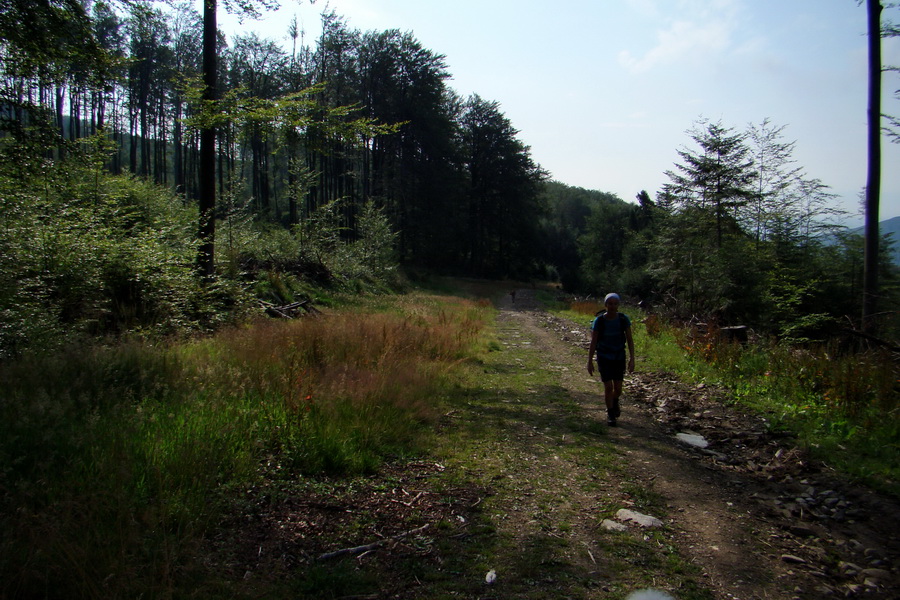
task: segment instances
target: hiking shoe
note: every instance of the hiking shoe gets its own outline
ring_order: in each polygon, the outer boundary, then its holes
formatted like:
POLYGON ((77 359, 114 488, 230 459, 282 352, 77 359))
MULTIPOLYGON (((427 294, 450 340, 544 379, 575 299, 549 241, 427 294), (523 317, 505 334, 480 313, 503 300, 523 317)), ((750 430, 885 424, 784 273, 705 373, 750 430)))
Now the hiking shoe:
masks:
POLYGON ((617 425, 616 424, 616 419, 615 414, 612 410, 608 411, 607 425, 612 427, 617 425))

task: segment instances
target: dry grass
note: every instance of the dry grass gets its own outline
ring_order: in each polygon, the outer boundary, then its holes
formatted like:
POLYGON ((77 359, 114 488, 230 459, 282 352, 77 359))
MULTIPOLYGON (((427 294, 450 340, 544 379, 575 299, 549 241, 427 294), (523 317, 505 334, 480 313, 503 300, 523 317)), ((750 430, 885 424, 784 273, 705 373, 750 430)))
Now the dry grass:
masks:
POLYGON ((594 315, 599 311, 603 310, 603 306, 598 301, 576 301, 571 304, 570 309, 573 312, 586 315, 594 315))
POLYGON ((265 321, 181 346, 84 349, 63 356, 38 358, 0 369, 0 382, 20 382, 3 388, 0 406, 0 571, 0 597, 124 597, 177 595, 180 573, 186 573, 197 544, 216 521, 221 499, 232 490, 251 485, 264 471, 290 477, 299 474, 371 472, 385 456, 415 452, 439 407, 446 380, 444 375, 476 350, 488 312, 474 302, 405 296, 386 312, 335 312, 320 318, 287 322, 265 321))
POLYGON ((836 344, 802 348, 758 340, 745 344, 721 339, 714 329, 701 333, 648 318, 638 325, 636 340, 638 355, 654 367, 675 373, 688 380, 713 382, 727 386, 735 400, 768 416, 772 425, 792 431, 813 454, 849 474, 895 495, 900 495, 900 427, 896 418, 900 408, 900 376, 894 357, 889 353, 875 350, 857 351, 840 350, 836 344))

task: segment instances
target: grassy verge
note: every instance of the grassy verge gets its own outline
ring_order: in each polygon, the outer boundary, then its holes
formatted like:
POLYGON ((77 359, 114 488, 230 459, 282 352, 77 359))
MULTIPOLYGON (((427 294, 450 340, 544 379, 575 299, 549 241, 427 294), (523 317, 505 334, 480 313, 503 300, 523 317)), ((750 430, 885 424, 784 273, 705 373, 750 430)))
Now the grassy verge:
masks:
POLYGON ((438 411, 435 401, 450 384, 448 375, 480 340, 486 317, 484 307, 472 302, 405 295, 387 310, 361 307, 294 322, 265 322, 192 343, 167 347, 136 344, 107 348, 81 348, 51 356, 32 357, 0 368, 0 556, 0 597, 177 597, 199 544, 217 521, 230 490, 248 487, 264 472, 289 478, 301 474, 348 474, 372 472, 387 455, 397 456, 420 451, 438 411))
MULTIPOLYGON (((766 415, 773 427, 789 431, 819 460, 875 488, 900 497, 900 392, 897 366, 891 353, 877 350, 849 352, 836 346, 823 346, 800 349, 771 343, 757 342, 744 345, 718 341, 714 332, 694 337, 689 331, 668 325, 651 316, 635 320, 636 350, 641 360, 651 369, 670 372, 688 381, 713 383, 729 389, 728 400, 766 415)), ((597 310, 596 305, 586 303, 558 311, 561 316, 583 323, 597 310)))

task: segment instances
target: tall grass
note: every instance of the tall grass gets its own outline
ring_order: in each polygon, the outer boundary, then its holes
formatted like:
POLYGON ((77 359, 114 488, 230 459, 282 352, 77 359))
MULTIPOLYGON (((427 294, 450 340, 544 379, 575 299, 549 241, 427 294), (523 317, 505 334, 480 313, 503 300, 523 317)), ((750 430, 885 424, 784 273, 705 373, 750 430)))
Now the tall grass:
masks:
POLYGON ((79 349, 58 355, 26 359, 0 368, 0 593, 1 597, 173 597, 198 566, 191 559, 200 540, 219 519, 221 502, 231 490, 248 485, 264 474, 281 477, 367 472, 387 456, 413 452, 437 411, 445 374, 477 345, 487 311, 471 302, 442 303, 421 297, 407 298, 390 313, 337 312, 318 319, 261 323, 228 331, 204 340, 168 347, 126 344, 112 348, 79 349))
POLYGON ((714 382, 728 388, 732 401, 767 415, 773 427, 789 430, 818 458, 849 475, 900 497, 900 393, 897 364, 890 353, 878 350, 846 351, 835 344, 801 348, 758 340, 745 345, 720 339, 714 330, 702 335, 663 323, 651 315, 636 325, 635 340, 639 356, 653 368, 676 373, 690 380, 714 382))
MULTIPOLYGON (((715 329, 702 333, 666 322, 655 315, 639 315, 625 308, 634 322, 636 351, 644 368, 669 372, 689 381, 720 384, 729 390, 729 401, 766 415, 772 427, 790 431, 813 455, 831 466, 884 491, 900 497, 900 371, 892 354, 882 350, 849 351, 836 344, 802 348, 758 340, 743 345, 719 338, 715 329)), ((560 315, 587 326, 598 307, 594 302, 574 302, 560 315)))

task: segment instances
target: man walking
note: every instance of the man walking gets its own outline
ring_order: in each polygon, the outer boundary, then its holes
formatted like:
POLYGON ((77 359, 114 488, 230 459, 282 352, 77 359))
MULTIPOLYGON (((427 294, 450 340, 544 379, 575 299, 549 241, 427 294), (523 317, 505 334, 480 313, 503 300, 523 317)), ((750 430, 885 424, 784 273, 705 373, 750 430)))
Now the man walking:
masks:
POLYGON ((614 427, 620 414, 619 399, 622 393, 626 362, 628 372, 634 372, 635 357, 630 318, 619 312, 620 298, 618 294, 610 293, 605 298, 604 303, 606 310, 598 313, 591 325, 592 335, 589 350, 587 369, 591 376, 594 372, 593 359, 596 351, 598 369, 604 386, 604 398, 608 416, 607 424, 614 427))

